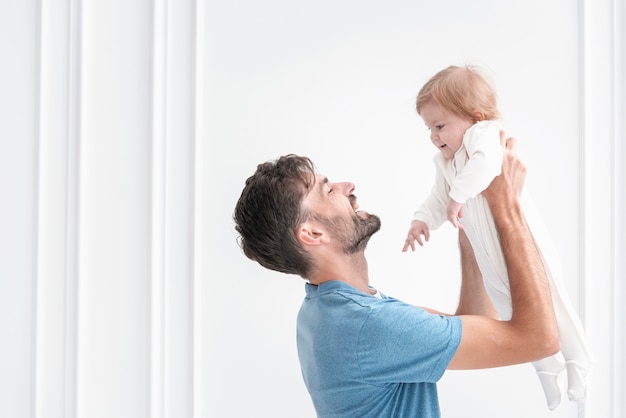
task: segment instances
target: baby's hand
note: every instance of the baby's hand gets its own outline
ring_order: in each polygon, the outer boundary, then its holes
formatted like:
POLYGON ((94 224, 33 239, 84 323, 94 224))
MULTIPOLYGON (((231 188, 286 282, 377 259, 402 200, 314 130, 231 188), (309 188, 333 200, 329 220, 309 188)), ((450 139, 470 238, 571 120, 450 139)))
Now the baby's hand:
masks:
POLYGON ((463 204, 457 202, 450 198, 447 208, 447 219, 452 223, 455 228, 463 229, 463 225, 460 220, 463 216, 462 212, 463 204))
POLYGON ((422 237, 423 235, 426 242, 429 240, 429 229, 427 225, 423 222, 418 220, 414 220, 411 224, 404 246, 402 250, 405 253, 410 246, 412 251, 415 251, 415 241, 417 241, 421 247, 423 245, 422 237))

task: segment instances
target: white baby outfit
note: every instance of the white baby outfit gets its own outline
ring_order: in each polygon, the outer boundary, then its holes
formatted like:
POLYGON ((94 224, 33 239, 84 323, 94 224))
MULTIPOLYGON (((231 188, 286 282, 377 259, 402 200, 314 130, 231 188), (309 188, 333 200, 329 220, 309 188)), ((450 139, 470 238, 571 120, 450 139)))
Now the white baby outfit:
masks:
MULTIPOLYGON (((502 155, 498 125, 492 121, 482 121, 475 124, 466 131, 462 145, 452 160, 446 160, 441 152, 435 156, 436 181, 431 193, 414 215, 414 220, 422 220, 432 231, 447 221, 446 208, 449 198, 464 205, 462 222, 467 236, 471 244, 484 281, 486 290, 502 320, 509 320, 512 314, 510 290, 507 269, 493 218, 487 203, 481 193, 501 171, 502 155)), ((524 215, 542 258, 550 286, 559 330, 561 353, 533 363, 542 384, 549 408, 554 410, 561 402, 559 376, 563 370, 567 370, 568 395, 571 400, 580 401, 585 398, 587 373, 592 361, 584 330, 568 296, 563 282, 560 261, 544 224, 529 200, 528 196, 523 194, 521 199, 524 215)))

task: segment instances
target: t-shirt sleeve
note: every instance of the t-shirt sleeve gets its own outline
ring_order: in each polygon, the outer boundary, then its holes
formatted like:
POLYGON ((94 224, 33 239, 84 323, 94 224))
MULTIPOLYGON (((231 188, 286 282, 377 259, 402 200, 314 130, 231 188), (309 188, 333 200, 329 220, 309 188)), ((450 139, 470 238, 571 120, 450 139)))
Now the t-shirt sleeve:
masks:
POLYGON ((392 383, 437 382, 442 376, 460 344, 462 329, 461 318, 431 314, 421 309, 393 299, 386 299, 374 309, 362 326, 357 348, 359 365, 363 378, 370 383, 382 385, 392 383))

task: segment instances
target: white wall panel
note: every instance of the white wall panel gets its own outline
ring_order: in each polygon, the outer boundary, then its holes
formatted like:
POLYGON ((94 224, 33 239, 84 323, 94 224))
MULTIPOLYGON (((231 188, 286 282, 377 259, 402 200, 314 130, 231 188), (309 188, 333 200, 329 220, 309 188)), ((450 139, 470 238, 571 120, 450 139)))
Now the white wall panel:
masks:
POLYGON ((3 138, 32 136, 29 141, 4 142, 3 187, 14 206, 4 205, 2 220, 8 225, 1 244, 8 249, 2 277, 9 277, 12 266, 29 280, 7 281, 2 318, 12 318, 12 328, 2 328, 11 344, 4 345, 1 358, 6 361, 2 383, 8 397, 1 407, 7 416, 69 417, 126 416, 184 417, 193 415, 193 364, 194 142, 194 106, 195 19, 193 2, 179 2, 170 9, 167 3, 87 4, 70 0, 53 4, 28 4, 21 19, 12 16, 23 30, 33 32, 12 50, 16 70, 3 72, 11 101, 2 101, 6 115, 19 110, 3 138), (122 6, 126 11, 122 20, 116 15, 122 6), (22 24, 31 18, 31 26, 22 24))
POLYGON ((134 2, 111 1, 107 2, 86 2, 82 4, 80 166, 79 296, 78 301, 78 416, 131 418, 147 416, 149 411, 150 283, 150 203, 151 75, 151 4, 147 1, 134 2))
POLYGON ((193 2, 159 2, 155 4, 153 53, 154 69, 153 91, 152 208, 153 232, 152 277, 152 329, 153 351, 151 382, 152 417, 189 417, 193 416, 194 370, 193 319, 194 313, 195 191, 195 11, 193 2))
POLYGON ((38 41, 38 6, 36 1, 3 2, 0 11, 0 53, 3 58, 0 70, 0 402, 0 417, 26 417, 31 415, 34 409, 34 352, 36 307, 34 301, 36 284, 37 240, 37 193, 37 100, 38 88, 37 75, 39 46, 38 41))
POLYGON ((81 278, 79 346, 79 415, 100 416, 128 416, 183 417, 192 415, 193 371, 193 317, 194 179, 194 25, 193 2, 127 4, 106 3, 84 9, 82 122, 81 129, 81 278), (117 10, 125 9, 125 17, 120 21, 117 10))
POLYGON ((581 67, 582 81, 581 90, 582 150, 582 210, 580 219, 582 238, 581 267, 584 283, 584 316, 595 359, 589 398, 585 410, 592 417, 598 416, 617 417, 624 415, 624 354, 626 347, 624 343, 624 306, 625 297, 623 281, 624 251, 624 197, 626 193, 623 167, 626 160, 623 145, 624 137, 623 124, 624 94, 624 12, 620 1, 584 1, 582 5, 581 32, 581 67))

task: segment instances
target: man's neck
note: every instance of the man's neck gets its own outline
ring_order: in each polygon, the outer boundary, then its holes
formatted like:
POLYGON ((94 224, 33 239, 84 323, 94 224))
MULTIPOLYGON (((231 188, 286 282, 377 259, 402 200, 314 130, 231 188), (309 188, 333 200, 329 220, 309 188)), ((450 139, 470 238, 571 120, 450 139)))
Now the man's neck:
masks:
POLYGON ((309 282, 314 285, 318 285, 330 281, 341 281, 367 294, 372 294, 369 284, 368 265, 363 253, 359 253, 332 260, 325 260, 316 264, 322 267, 316 269, 309 276, 309 282))

